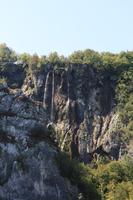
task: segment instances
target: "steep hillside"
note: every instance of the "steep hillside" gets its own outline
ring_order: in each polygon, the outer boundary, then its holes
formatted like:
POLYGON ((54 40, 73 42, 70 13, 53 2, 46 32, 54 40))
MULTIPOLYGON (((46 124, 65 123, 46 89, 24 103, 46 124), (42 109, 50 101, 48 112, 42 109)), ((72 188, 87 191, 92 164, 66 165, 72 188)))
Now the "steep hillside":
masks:
MULTIPOLYGON (((53 194, 55 199, 78 199, 80 195, 79 192, 87 199, 91 199, 91 193, 87 193, 91 190, 90 182, 97 187, 92 189, 92 199, 100 199, 98 192, 102 192, 103 198, 109 199, 112 177, 112 165, 115 169, 121 167, 121 161, 126 155, 132 158, 133 154, 132 142, 133 138, 133 52, 124 52, 117 54, 104 53, 100 54, 91 50, 75 52, 69 58, 59 57, 55 52, 48 57, 39 57, 36 55, 31 56, 27 54, 17 55, 9 48, 10 56, 1 56, 0 69, 0 134, 1 159, 5 164, 1 164, 1 172, 0 197, 4 199, 11 195, 11 199, 23 199, 24 190, 27 193, 27 199, 53 199, 53 194), (55 156, 61 151, 63 151, 70 157, 65 159, 60 157, 59 166, 55 165, 55 156), (106 180, 98 175, 98 171, 102 174, 107 173, 110 178, 108 182, 109 186, 106 189, 106 180), (58 166, 62 175, 70 179, 71 182, 78 186, 78 189, 70 184, 69 181, 61 177, 58 170, 58 166), (92 167, 89 171, 78 163, 80 161, 92 167), (99 177, 98 182, 94 179, 90 179, 89 173, 93 176, 99 177), (34 169, 38 175, 33 179, 34 169), (77 159, 76 163, 71 163, 71 159, 77 159), (11 186, 16 185, 15 193, 11 186), (115 168, 115 161, 109 162, 112 160, 118 160, 115 168), (71 177, 65 170, 70 170, 71 177), (66 169, 62 167, 66 161, 66 169), (103 165, 100 169, 99 162, 103 165), (100 185, 99 179, 104 184, 100 185), (30 188, 30 194, 28 194, 28 188, 30 188), (52 175, 56 178, 51 180, 52 175), (85 176, 89 179, 84 181, 85 176), (24 189, 17 188, 22 187, 25 185, 24 189), (80 170, 83 176, 80 177, 80 170), (25 182, 26 178, 30 181, 25 182), (6 164, 7 168, 3 168, 6 164), (75 178, 79 176, 79 180, 75 178), (97 193, 96 188, 99 188, 97 193), (70 161, 70 165, 67 165, 70 161)), ((123 187, 121 181, 132 181, 128 178, 119 180, 113 179, 114 183, 119 187, 123 187)), ((123 177, 129 176, 120 174, 123 177)), ((131 189, 133 187, 129 182, 131 189)))

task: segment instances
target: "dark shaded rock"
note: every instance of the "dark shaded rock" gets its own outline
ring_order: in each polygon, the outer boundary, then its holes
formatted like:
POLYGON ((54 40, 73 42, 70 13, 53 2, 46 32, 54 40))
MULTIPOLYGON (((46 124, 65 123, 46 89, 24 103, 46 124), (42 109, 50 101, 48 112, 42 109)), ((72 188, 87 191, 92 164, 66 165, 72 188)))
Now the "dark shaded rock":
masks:
POLYGON ((1 63, 0 66, 0 77, 4 77, 6 79, 7 83, 7 85, 11 88, 21 88, 23 84, 24 80, 26 76, 25 70, 24 69, 23 64, 18 65, 11 62, 7 62, 9 63, 1 63))

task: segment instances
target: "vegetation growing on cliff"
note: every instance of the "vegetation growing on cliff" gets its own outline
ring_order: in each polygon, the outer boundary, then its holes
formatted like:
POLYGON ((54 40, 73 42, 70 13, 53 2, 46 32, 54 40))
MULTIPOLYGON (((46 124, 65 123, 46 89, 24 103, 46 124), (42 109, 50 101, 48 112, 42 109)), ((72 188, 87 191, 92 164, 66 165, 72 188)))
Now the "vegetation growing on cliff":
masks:
POLYGON ((0 62, 13 62, 17 60, 17 53, 16 55, 15 50, 14 52, 11 48, 7 47, 7 45, 3 43, 4 44, 0 44, 0 62))
MULTIPOLYGON (((133 126, 133 118, 132 120, 133 112, 132 114, 133 106, 133 101, 132 103, 133 95, 132 97, 133 91, 133 51, 122 52, 118 54, 115 54, 107 52, 100 53, 89 49, 82 51, 76 51, 67 58, 63 56, 59 56, 56 51, 47 56, 39 56, 36 54, 32 55, 25 53, 19 55, 5 44, 0 44, 0 63, 1 61, 0 68, 1 73, 0 75, 1 83, 4 80, 8 81, 5 76, 5 73, 13 74, 14 68, 15 66, 12 67, 6 64, 11 62, 18 61, 15 63, 19 63, 24 64, 21 66, 25 66, 24 71, 28 72, 44 70, 47 65, 52 65, 52 67, 56 69, 61 67, 66 68, 72 64, 76 66, 77 65, 81 65, 81 67, 85 64, 92 67, 99 73, 100 77, 109 78, 112 83, 116 89, 115 90, 116 108, 120 113, 121 119, 124 126, 122 130, 129 139, 133 134, 132 128, 133 126)), ((14 87, 22 84, 22 78, 20 78, 21 83, 17 83, 20 81, 15 79, 14 87)), ((19 67, 18 71, 19 70, 21 71, 19 67)))
MULTIPOLYGON (((133 52, 122 52, 118 54, 106 53, 99 53, 92 50, 79 51, 75 52, 67 58, 58 55, 56 52, 52 53, 48 56, 38 56, 37 54, 31 55, 25 53, 18 56, 13 50, 9 48, 3 43, 0 47, 0 85, 6 82, 13 86, 14 88, 22 85, 24 76, 31 72, 43 71, 45 67, 50 65, 54 69, 63 68, 61 67, 68 68, 72 64, 76 67, 77 65, 80 66, 86 65, 93 68, 98 74, 101 79, 109 79, 115 92, 115 103, 116 101, 115 110, 118 112, 121 119, 121 125, 120 130, 123 134, 124 140, 129 142, 133 137, 133 52), (22 75, 18 77, 13 77, 15 70, 22 75), (13 79, 9 82, 6 76, 7 72, 13 79)), ((121 161, 113 161, 105 163, 101 162, 94 163, 93 168, 80 163, 75 160, 71 160, 67 157, 61 154, 58 159, 58 164, 61 171, 62 175, 70 179, 72 183, 77 185, 84 197, 84 199, 100 199, 113 200, 120 199, 127 200, 133 199, 133 162, 131 159, 127 158, 121 161), (101 198, 99 194, 101 194, 101 198)), ((44 137, 44 135, 39 129, 39 134, 32 132, 31 137, 36 140, 36 134, 39 141, 45 139, 46 142, 49 138, 44 137)))
POLYGON ((77 185, 79 189, 82 194, 82 200, 100 200, 101 198, 100 193, 97 188, 98 186, 97 180, 95 176, 93 174, 92 169, 87 166, 83 165, 85 164, 80 163, 76 160, 70 160, 68 156, 64 153, 60 153, 57 157, 57 163, 59 168, 61 172, 61 175, 68 178, 71 182, 72 184, 77 185))
MULTIPOLYGON (((31 71, 42 70, 45 68, 47 64, 51 64, 54 68, 63 67, 68 67, 72 63, 76 65, 81 65, 85 64, 92 67, 100 73, 103 77, 108 75, 110 78, 116 89, 116 95, 115 95, 117 106, 116 106, 120 113, 122 121, 125 125, 123 131, 126 132, 126 135, 132 135, 133 119, 132 120, 133 112, 132 114, 133 106, 133 101, 132 103, 133 95, 132 97, 133 91, 133 51, 122 52, 118 54, 115 54, 107 52, 99 53, 92 50, 88 49, 84 51, 76 51, 67 58, 58 55, 57 52, 52 53, 48 56, 39 56, 36 54, 32 55, 25 53, 19 55, 5 44, 0 44, 0 70, 1 72, 0 77, 1 83, 6 80, 5 74, 7 71, 13 73, 15 67, 9 67, 9 63, 17 61, 17 63, 23 63, 27 64, 26 71, 28 71, 27 66, 31 71), (8 65, 5 64, 8 63, 8 65)), ((13 83, 17 85, 15 86, 20 85, 17 83, 13 83)), ((20 79, 21 83, 23 81, 20 79)), ((20 80, 16 80, 16 82, 18 81, 20 80)))
POLYGON ((76 160, 70 160, 65 154, 61 153, 57 158, 57 162, 62 176, 67 177, 72 183, 77 185, 79 189, 83 196, 82 199, 85 200, 97 200, 101 199, 106 200, 115 200, 120 199, 125 200, 129 200, 133 199, 133 161, 131 158, 127 157, 120 161, 108 161, 107 163, 97 162, 95 163, 95 167, 85 165, 81 163, 80 163, 76 160))

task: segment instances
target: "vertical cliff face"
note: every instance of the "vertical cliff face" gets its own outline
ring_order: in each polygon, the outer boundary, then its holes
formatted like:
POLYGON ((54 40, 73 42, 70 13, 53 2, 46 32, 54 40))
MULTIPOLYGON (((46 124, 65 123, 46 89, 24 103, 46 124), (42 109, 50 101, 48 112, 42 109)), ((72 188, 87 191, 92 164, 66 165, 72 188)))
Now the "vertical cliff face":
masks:
POLYGON ((82 196, 81 189, 74 186, 65 178, 60 175, 59 167, 56 163, 59 152, 58 146, 73 158, 77 158, 85 163, 89 163, 94 159, 104 155, 110 159, 120 159, 127 151, 129 155, 133 156, 132 141, 127 145, 123 139, 122 124, 120 116, 116 108, 116 81, 113 79, 116 75, 114 71, 104 70, 99 71, 93 67, 89 65, 66 64, 63 68, 49 64, 41 69, 30 70, 30 66, 16 66, 14 63, 11 69, 9 64, 2 72, 5 79, 7 79, 7 83, 0 84, 0 165, 0 199, 45 199, 78 199, 82 196), (12 72, 16 75, 11 76, 12 72))
POLYGON ((42 200, 46 199, 53 200, 59 200, 78 199, 78 191, 76 187, 71 185, 69 181, 61 176, 56 163, 56 158, 58 154, 57 148, 54 142, 53 137, 50 137, 50 134, 47 128, 47 120, 46 113, 42 106, 42 104, 26 97, 20 90, 13 90, 2 86, 0 89, 0 199, 23 200, 35 200, 39 199, 42 200))
POLYGON ((35 99, 42 102, 43 106, 46 111, 47 115, 47 123, 52 123, 56 131, 56 136, 59 142, 61 149, 64 149, 70 153, 72 157, 80 157, 84 162, 88 162, 92 159, 93 155, 100 147, 102 149, 97 153, 102 154, 107 154, 113 158, 118 159, 121 155, 121 149, 123 145, 121 139, 121 134, 118 130, 119 124, 119 115, 115 111, 115 83, 107 72, 100 73, 90 66, 86 65, 80 65, 72 64, 64 68, 59 68, 55 69, 53 66, 49 65, 42 71, 38 71, 32 73, 32 79, 30 76, 25 81, 23 88, 23 92, 35 99), (33 94, 29 93, 31 87, 32 89, 32 93, 33 94))

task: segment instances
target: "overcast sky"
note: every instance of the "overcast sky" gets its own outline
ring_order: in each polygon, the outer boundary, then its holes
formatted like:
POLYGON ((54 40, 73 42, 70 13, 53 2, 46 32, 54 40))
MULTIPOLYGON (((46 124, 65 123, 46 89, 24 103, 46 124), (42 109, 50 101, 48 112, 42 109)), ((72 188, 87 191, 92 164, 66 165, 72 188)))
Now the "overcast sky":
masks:
POLYGON ((69 54, 76 50, 92 49, 98 51, 104 51, 119 52, 125 50, 133 50, 133 0, 0 0, 0 42, 4 42, 19 53, 26 52, 30 53, 47 54, 53 51, 56 51, 60 54, 68 55, 69 54))

